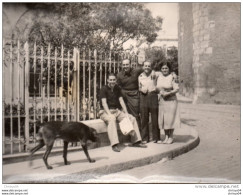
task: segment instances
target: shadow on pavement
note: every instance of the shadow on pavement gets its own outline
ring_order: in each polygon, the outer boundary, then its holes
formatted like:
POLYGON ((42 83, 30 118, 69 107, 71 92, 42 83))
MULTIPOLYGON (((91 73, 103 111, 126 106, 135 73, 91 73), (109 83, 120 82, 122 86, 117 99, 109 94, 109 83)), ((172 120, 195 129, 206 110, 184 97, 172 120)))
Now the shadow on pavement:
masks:
MULTIPOLYGON (((75 161, 69 160, 69 161, 71 164, 80 163, 80 164, 85 163, 89 162, 88 161, 88 159, 83 159, 79 160, 73 160, 75 161)), ((90 157, 93 159, 97 162, 97 161, 105 159, 109 159, 109 157, 98 157, 94 158, 90 157)), ((65 162, 61 162, 59 163, 54 163, 59 166, 56 167, 65 166, 64 163, 65 162)))
MULTIPOLYGON (((89 161, 86 159, 82 159, 80 160, 76 160, 72 161, 74 160, 70 160, 68 161, 72 164, 78 163, 81 164, 89 161)), ((109 159, 109 157, 98 157, 94 158, 91 159, 94 159, 97 163, 97 161, 105 159, 109 159)), ((55 164, 56 165, 58 166, 56 167, 67 166, 63 164, 65 163, 62 161, 62 162, 51 164, 53 165, 49 164, 52 166, 55 164)), ((44 161, 42 166, 34 167, 31 169, 39 169, 45 167, 44 163, 44 161)))
POLYGON ((175 142, 181 143, 185 143, 193 139, 194 139, 196 138, 190 135, 178 135, 174 134, 176 135, 173 137, 175 137, 175 141, 173 142, 177 143, 175 142))
POLYGON ((181 123, 185 124, 189 126, 196 126, 195 122, 198 120, 190 119, 185 119, 181 118, 181 123))

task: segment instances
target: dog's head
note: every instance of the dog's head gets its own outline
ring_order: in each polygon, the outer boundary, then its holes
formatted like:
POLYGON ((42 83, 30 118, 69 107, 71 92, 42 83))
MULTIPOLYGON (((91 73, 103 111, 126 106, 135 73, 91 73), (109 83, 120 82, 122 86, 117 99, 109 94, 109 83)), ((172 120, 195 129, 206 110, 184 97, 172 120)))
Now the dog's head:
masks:
POLYGON ((97 131, 93 128, 89 127, 90 131, 90 135, 89 139, 93 142, 99 142, 99 139, 97 131))

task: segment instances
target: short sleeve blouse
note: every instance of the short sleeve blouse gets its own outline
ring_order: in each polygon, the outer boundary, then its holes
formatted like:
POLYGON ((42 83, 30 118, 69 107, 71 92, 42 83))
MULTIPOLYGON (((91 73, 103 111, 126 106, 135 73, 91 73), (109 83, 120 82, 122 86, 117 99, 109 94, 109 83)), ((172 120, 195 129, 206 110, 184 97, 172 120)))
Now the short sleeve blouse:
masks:
POLYGON ((161 73, 158 74, 157 83, 157 88, 158 90, 167 89, 178 89, 179 87, 177 83, 175 81, 172 75, 172 74, 167 75, 169 76, 165 76, 161 73))

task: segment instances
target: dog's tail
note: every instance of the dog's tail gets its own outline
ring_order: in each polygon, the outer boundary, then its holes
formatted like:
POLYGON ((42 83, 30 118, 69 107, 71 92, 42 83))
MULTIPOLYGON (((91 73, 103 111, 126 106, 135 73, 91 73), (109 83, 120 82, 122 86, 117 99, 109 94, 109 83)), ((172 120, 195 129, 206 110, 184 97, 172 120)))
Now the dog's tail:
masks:
POLYGON ((34 147, 31 149, 30 150, 30 154, 29 159, 30 157, 30 161, 29 165, 32 166, 32 157, 35 152, 42 148, 45 144, 43 138, 43 129, 42 125, 39 129, 37 140, 38 140, 38 145, 34 147))

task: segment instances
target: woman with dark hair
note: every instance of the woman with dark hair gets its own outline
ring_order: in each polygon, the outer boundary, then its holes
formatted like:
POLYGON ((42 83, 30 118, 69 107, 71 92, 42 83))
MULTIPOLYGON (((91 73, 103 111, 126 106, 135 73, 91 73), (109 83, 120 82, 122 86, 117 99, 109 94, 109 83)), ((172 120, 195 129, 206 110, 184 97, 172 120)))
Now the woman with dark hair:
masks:
POLYGON ((180 120, 178 107, 178 103, 177 99, 176 94, 179 90, 179 86, 178 85, 175 81, 175 77, 171 72, 171 68, 169 64, 162 64, 160 74, 158 75, 157 82, 156 91, 158 92, 159 100, 159 114, 158 119, 159 127, 160 129, 164 129, 165 135, 165 140, 162 142, 165 144, 172 144, 173 142, 173 135, 174 129, 180 127, 180 120))

